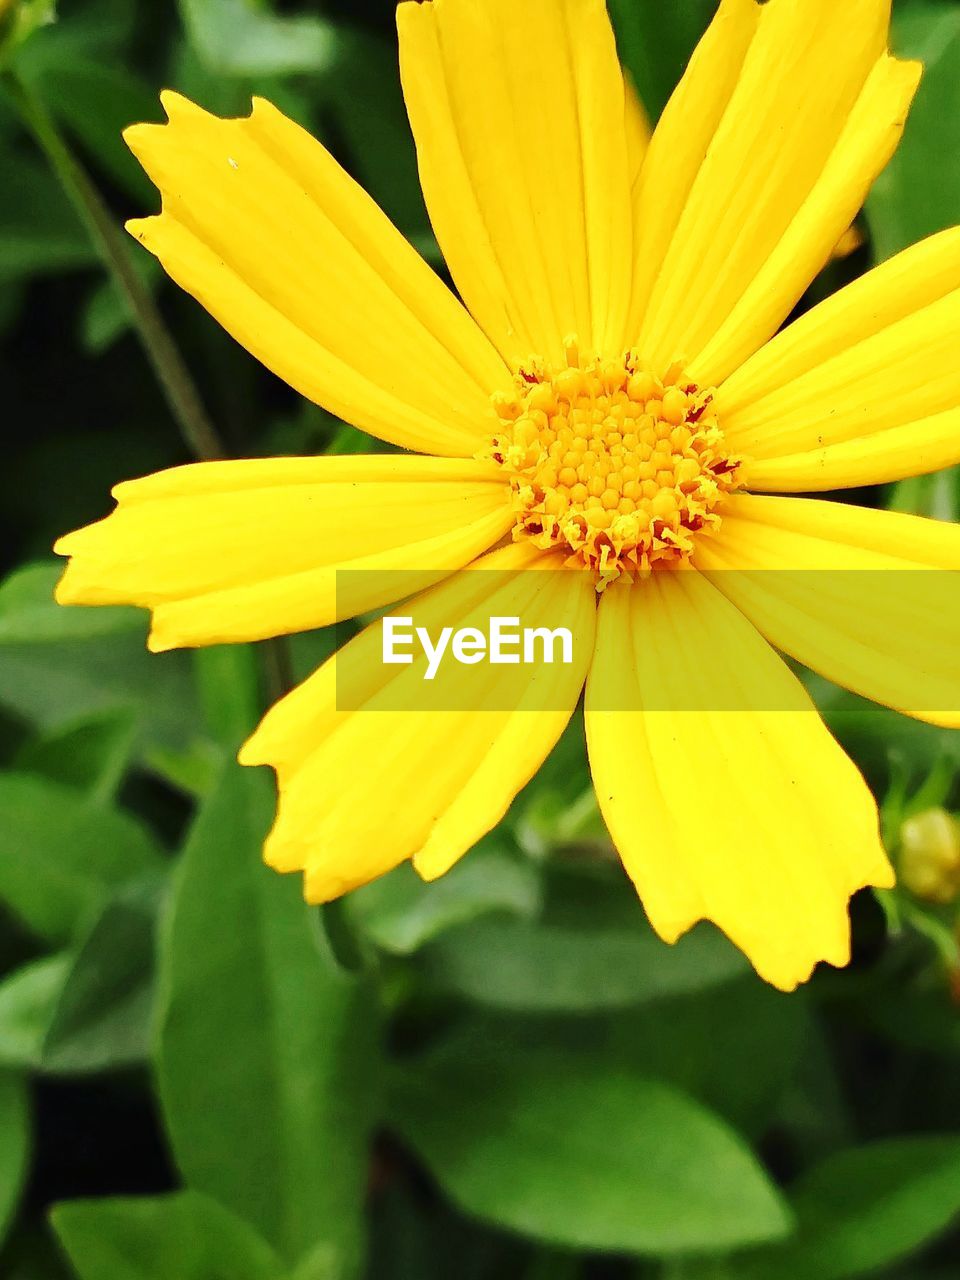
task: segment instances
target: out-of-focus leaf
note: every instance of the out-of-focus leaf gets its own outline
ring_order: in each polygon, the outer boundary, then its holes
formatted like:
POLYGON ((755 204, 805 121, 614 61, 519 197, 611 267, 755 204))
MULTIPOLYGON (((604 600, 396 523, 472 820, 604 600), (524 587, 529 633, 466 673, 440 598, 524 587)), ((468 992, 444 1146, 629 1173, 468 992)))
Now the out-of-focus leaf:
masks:
POLYGON ((804 680, 828 726, 844 748, 854 759, 877 793, 882 794, 889 779, 891 756, 895 753, 908 765, 911 783, 920 784, 941 760, 952 761, 955 768, 960 767, 960 733, 923 722, 870 702, 811 673, 804 673, 804 680))
POLYGON ((896 484, 887 503, 888 509, 925 516, 930 518, 953 522, 960 520, 960 468, 956 467, 926 475, 908 478, 896 484))
POLYGON ((164 1197, 88 1200, 58 1204, 52 1212, 52 1224, 80 1280, 278 1280, 281 1268, 275 1253, 253 1228, 209 1198, 192 1190, 164 1197))
POLYGON ((71 31, 73 17, 25 48, 18 62, 18 74, 27 81, 66 131, 79 141, 99 172, 117 184, 127 195, 141 202, 155 200, 153 186, 122 140, 122 131, 132 123, 157 121, 164 118, 157 95, 145 82, 118 61, 116 52, 80 48, 71 31))
POLYGON ((109 903, 81 945, 59 994, 44 1039, 40 1065, 44 1071, 56 1074, 90 1073, 145 1062, 150 1053, 153 999, 154 941, 159 882, 153 882, 134 892, 125 893, 109 903))
POLYGON ((621 59, 632 76, 652 120, 657 119, 679 79, 693 50, 717 7, 716 0, 676 0, 668 5, 659 0, 609 0, 609 7, 617 35, 621 59))
POLYGON ((797 1219, 797 1233, 789 1243, 739 1258, 735 1269, 738 1280, 841 1280, 871 1273, 898 1260, 943 1232, 960 1211, 960 1136, 929 1137, 896 1138, 844 1151, 826 1160, 792 1190, 791 1200, 797 1219))
POLYGON ((23 44, 40 28, 56 21, 56 0, 6 0, 0 7, 0 66, 16 53, 23 44))
MULTIPOLYGON (((225 743, 234 754, 260 716, 260 684, 261 670, 258 664, 258 651, 251 645, 218 645, 196 651, 193 657, 196 680, 204 715, 212 736, 219 742, 225 743)), ((282 638, 274 643, 281 645, 286 641, 282 638)))
POLYGON ((192 46, 209 67, 222 75, 237 76, 287 75, 301 73, 317 74, 329 68, 338 54, 338 41, 335 27, 314 16, 275 16, 252 0, 179 0, 179 8, 192 46))
POLYGON ((909 117, 902 142, 886 170, 877 181, 867 203, 867 215, 878 260, 884 260, 922 238, 960 222, 960 167, 954 161, 960 146, 960 6, 929 1, 905 7, 894 23, 893 46, 898 55, 920 59, 925 67, 923 80, 909 117))
POLYGON ((64 607, 57 605, 54 599, 54 590, 63 570, 63 562, 38 562, 18 568, 0 583, 0 645, 20 643, 58 642, 134 632, 145 635, 144 615, 136 609, 113 607, 64 607))
POLYGON ((763 1132, 796 1068, 808 1026, 808 1014, 802 995, 784 996, 750 974, 737 981, 645 1005, 610 1020, 610 1050, 615 1059, 635 1072, 660 1078, 685 1090, 747 1132, 763 1132))
POLYGON ((30 1148, 30 1119, 28 1099, 23 1079, 19 1075, 2 1073, 0 1077, 0 1243, 6 1234, 16 1209, 26 1175, 30 1148))
POLYGON ((390 1121, 425 1161, 446 1192, 467 1212, 547 1242, 565 1246, 667 1256, 702 1251, 721 1252, 744 1243, 779 1239, 789 1230, 789 1214, 767 1176, 743 1141, 715 1115, 664 1083, 610 1071, 587 1070, 584 1063, 541 1054, 484 1057, 473 1042, 458 1050, 456 1042, 417 1061, 395 1077, 390 1095, 390 1121))
POLYGON ((14 571, 0 586, 0 703, 43 732, 55 732, 91 716, 121 712, 134 712, 141 729, 144 749, 161 743, 167 749, 185 750, 198 739, 198 721, 188 659, 183 653, 152 655, 145 648, 146 622, 141 611, 123 608, 61 607, 53 600, 53 588, 60 572, 55 564, 39 562, 14 571))
POLYGON ((15 757, 13 767, 19 772, 38 774, 94 794, 98 799, 107 800, 115 794, 135 748, 137 732, 136 716, 131 710, 119 710, 84 718, 75 723, 39 736, 28 741, 15 757))
POLYGON ((531 917, 540 905, 539 877, 531 865, 494 848, 474 850, 438 881, 426 884, 408 864, 354 892, 346 900, 345 907, 354 924, 382 950, 398 955, 409 955, 452 927, 495 911, 531 917))
POLYGON ((0 1067, 31 1069, 39 1067, 43 1052, 43 1044, 59 998, 73 962, 72 956, 66 953, 50 956, 27 964, 0 983, 0 1067))
POLYGON ((128 1066, 147 1060, 150 1051, 155 920, 158 885, 152 884, 123 895, 107 905, 75 953, 59 954, 24 966, 0 984, 0 1064, 55 1074, 82 1074, 128 1066))
POLYGON ((702 925, 670 948, 639 920, 634 928, 578 928, 533 921, 484 919, 451 930, 420 953, 426 978, 441 988, 490 1007, 518 1011, 586 1013, 628 1007, 664 997, 716 986, 745 971, 744 959, 718 932, 702 925))
POLYGON ((322 84, 323 100, 346 141, 351 168, 355 176, 400 229, 415 242, 419 251, 433 261, 439 260, 439 251, 432 235, 419 182, 415 149, 403 102, 395 40, 385 41, 356 30, 343 37, 339 55, 322 84))
POLYGON ((0 186, 0 281, 3 285, 36 276, 57 274, 94 265, 97 260, 93 246, 55 179, 41 161, 28 155, 3 151, 0 155, 0 167, 6 178, 0 186))
MULTIPOLYGON (((84 347, 93 354, 102 354, 130 328, 131 319, 127 303, 111 280, 104 280, 92 292, 83 311, 81 323, 81 337, 84 347)), ((163 277, 162 271, 156 259, 131 243, 133 249, 132 264, 143 282, 151 292, 155 291, 163 277)))
POLYGON ((56 947, 77 939, 89 925, 94 915, 117 890, 162 865, 155 841, 143 825, 130 814, 96 804, 76 790, 30 774, 0 774, 0 900, 36 934, 56 947))
POLYGON ((264 775, 232 766, 202 811, 184 852, 171 909, 162 933, 158 1068, 162 1105, 177 1161, 190 1185, 211 1195, 255 1225, 291 1263, 321 1244, 335 1245, 341 1262, 354 1257, 358 1248, 376 1055, 374 1020, 366 986, 338 971, 320 932, 317 915, 303 905, 299 884, 263 867, 259 850, 273 811, 272 790, 264 775))

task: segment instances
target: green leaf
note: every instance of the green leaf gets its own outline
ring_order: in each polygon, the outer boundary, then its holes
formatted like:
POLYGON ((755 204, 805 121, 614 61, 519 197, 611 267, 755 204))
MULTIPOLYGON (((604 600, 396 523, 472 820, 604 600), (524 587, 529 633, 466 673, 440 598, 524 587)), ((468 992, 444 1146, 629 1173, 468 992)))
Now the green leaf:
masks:
POLYGON ((499 1055, 471 1041, 449 1045, 415 1062, 395 1077, 390 1096, 390 1121, 420 1155, 446 1191, 466 1212, 552 1244, 666 1256, 698 1251, 722 1251, 739 1245, 779 1238, 789 1229, 788 1213, 771 1183, 742 1140, 718 1118, 683 1094, 662 1083, 540 1053, 499 1055))
POLYGON ((634 926, 578 927, 525 920, 481 919, 446 933, 421 953, 424 975, 439 988, 492 1008, 516 1011, 586 1013, 628 1007, 672 995, 714 987, 745 971, 744 959, 717 931, 705 926, 697 928, 672 947, 665 945, 639 917, 634 926))
POLYGON ((87 717, 119 711, 133 711, 142 729, 141 747, 145 752, 159 745, 168 750, 187 751, 195 746, 198 735, 198 720, 188 658, 184 653, 150 654, 145 647, 146 632, 145 615, 139 610, 104 607, 61 607, 53 600, 53 588, 63 567, 47 562, 21 567, 0 584, 0 704, 43 731, 58 731, 87 717))
POLYGON ((866 207, 877 259, 884 260, 922 238, 960 222, 960 167, 954 161, 960 147, 960 6, 933 2, 910 5, 898 15, 893 28, 893 48, 898 55, 922 60, 926 69, 898 151, 874 186, 866 207))
POLYGON ((80 1280, 277 1280, 280 1269, 275 1253, 249 1226, 209 1198, 195 1192, 189 1191, 158 1198, 102 1199, 62 1203, 52 1210, 51 1220, 59 1238, 80 1280))
POLYGON ((342 36, 336 61, 321 83, 323 101, 348 145, 351 172, 393 221, 415 243, 419 251, 431 250, 425 255, 435 259, 440 255, 432 235, 418 177, 415 147, 406 116, 400 82, 395 38, 384 40, 353 29, 342 36))
POLYGON ((145 634, 144 614, 134 609, 107 607, 59 606, 54 599, 54 590, 63 570, 64 562, 34 562, 16 570, 0 583, 0 645, 23 643, 58 642, 131 633, 145 634))
POLYGON ((0 1064, 60 1075, 83 1074, 125 1067, 147 1061, 150 1052, 153 997, 154 939, 159 884, 147 882, 109 903, 75 953, 59 954, 24 966, 0 984, 0 1064))
POLYGON ((81 945, 58 996, 43 1042, 40 1065, 45 1072, 56 1074, 92 1073, 147 1062, 151 1047, 155 935, 159 882, 151 881, 109 903, 81 945))
POLYGON ((0 67, 12 55, 40 28, 56 21, 56 0, 4 0, 0 7, 0 67))
POLYGON ((798 1223, 796 1237, 786 1245, 737 1259, 737 1280, 841 1280, 866 1274, 897 1261, 943 1232, 960 1212, 960 1137, 954 1136, 889 1139, 840 1152, 824 1162, 792 1189, 791 1199, 798 1223))
POLYGON ((15 1213, 26 1176, 30 1152, 30 1118, 28 1098, 24 1082, 20 1076, 12 1074, 0 1074, 0 1242, 4 1238, 15 1213))
POLYGON ((31 1069, 38 1068, 42 1059, 44 1041, 59 999, 73 962, 71 954, 57 954, 24 965, 0 983, 0 1067, 31 1069))
POLYGON ((98 805, 76 790, 38 777, 8 773, 0 776, 0 899, 36 934, 56 947, 77 939, 109 897, 120 888, 161 865, 159 852, 149 832, 136 818, 122 811, 98 805))
POLYGON ((33 43, 20 63, 19 70, 39 95, 45 106, 94 159, 97 169, 114 182, 131 198, 143 203, 156 203, 155 189, 123 141, 122 131, 132 123, 157 121, 163 117, 157 93, 125 67, 116 63, 115 56, 94 56, 78 53, 72 42, 43 39, 33 43))
POLYGON ((395 955, 410 955, 448 929, 491 912, 505 912, 529 917, 537 910, 540 900, 539 877, 532 866, 495 848, 477 848, 457 864, 447 875, 432 883, 425 883, 408 863, 353 893, 345 900, 346 913, 354 923, 378 948, 395 955))
MULTIPOLYGON (((82 316, 81 329, 81 339, 86 350, 93 354, 101 354, 109 349, 131 326, 131 317, 127 300, 122 296, 112 280, 106 279, 97 285, 89 297, 82 316)), ((162 270, 155 259, 144 251, 137 250, 131 260, 134 269, 152 294, 156 291, 163 277, 162 270)))
POLYGON ((648 1003, 610 1020, 610 1052, 622 1066, 635 1072, 659 1078, 683 1089, 748 1133, 763 1132, 771 1120, 809 1040, 809 1015, 802 994, 785 995, 770 988, 751 973, 724 985, 648 1003))
POLYGON ((299 880, 282 878, 262 865, 260 849, 273 809, 272 789, 264 775, 232 765, 203 809, 185 849, 169 915, 161 939, 158 1071, 162 1106, 177 1161, 189 1185, 211 1195, 255 1225, 291 1263, 321 1243, 335 1245, 342 1261, 357 1253, 374 1097, 372 1075, 376 1062, 375 1024, 366 986, 337 970, 319 928, 318 916, 303 905, 299 880))
POLYGON ((137 727, 135 715, 131 710, 119 710, 84 718, 78 722, 39 736, 27 742, 14 758, 13 767, 19 772, 40 774, 56 782, 61 782, 92 793, 99 800, 110 800, 115 794, 133 754, 136 743, 137 727))
POLYGON ((716 9, 716 0, 677 0, 665 5, 661 0, 609 0, 609 8, 617 35, 621 59, 632 76, 644 103, 653 120, 657 119, 681 76, 688 60, 716 9))
POLYGON ((251 0, 179 0, 180 11, 192 46, 210 69, 227 76, 285 75, 323 72, 332 65, 339 50, 335 28, 321 19, 310 16, 276 17, 251 0))

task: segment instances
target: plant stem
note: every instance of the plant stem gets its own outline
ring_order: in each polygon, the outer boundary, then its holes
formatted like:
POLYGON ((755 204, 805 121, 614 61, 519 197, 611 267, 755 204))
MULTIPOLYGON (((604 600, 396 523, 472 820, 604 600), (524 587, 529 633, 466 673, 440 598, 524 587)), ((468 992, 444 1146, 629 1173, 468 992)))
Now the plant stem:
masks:
POLYGON ((222 458, 226 452, 205 410, 193 380, 147 288, 136 271, 123 233, 113 218, 97 190, 69 148, 45 105, 15 71, 9 71, 5 80, 24 123, 41 148, 86 229, 104 265, 127 306, 130 317, 187 446, 198 460, 222 458))

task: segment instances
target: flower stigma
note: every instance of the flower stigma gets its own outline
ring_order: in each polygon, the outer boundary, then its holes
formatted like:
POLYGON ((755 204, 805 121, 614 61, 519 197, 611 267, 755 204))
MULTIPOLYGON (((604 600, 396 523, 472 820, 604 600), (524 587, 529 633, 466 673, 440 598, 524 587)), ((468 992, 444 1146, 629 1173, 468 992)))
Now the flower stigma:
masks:
POLYGON ((699 387, 677 362, 658 378, 632 350, 620 359, 582 359, 575 338, 565 341, 566 365, 556 370, 537 357, 518 368, 514 392, 495 395, 494 407, 502 425, 486 454, 509 473, 516 518, 513 539, 529 538, 543 550, 558 548, 568 553, 568 563, 596 571, 600 590, 620 575, 644 575, 652 569, 681 567, 688 562, 698 537, 717 531, 723 498, 739 487, 743 459, 730 455, 713 407, 714 389, 699 387))

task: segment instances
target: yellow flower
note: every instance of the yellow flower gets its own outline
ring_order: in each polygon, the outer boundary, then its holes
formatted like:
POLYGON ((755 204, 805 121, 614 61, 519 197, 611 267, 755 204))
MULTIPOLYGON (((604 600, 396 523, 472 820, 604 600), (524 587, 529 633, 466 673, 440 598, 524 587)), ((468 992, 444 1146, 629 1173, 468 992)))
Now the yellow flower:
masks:
POLYGON ((306 397, 412 454, 222 462, 186 466, 117 487, 115 514, 57 544, 72 559, 58 593, 63 603, 135 603, 153 610, 152 648, 246 641, 318 626, 381 605, 393 569, 419 573, 427 593, 406 610, 452 624, 476 607, 474 562, 514 571, 506 613, 536 618, 545 598, 577 628, 579 661, 538 672, 550 695, 509 710, 375 712, 388 680, 370 628, 268 714, 240 758, 277 769, 281 803, 265 856, 279 870, 303 869, 308 900, 327 900, 409 859, 425 878, 438 877, 496 823, 554 745, 585 687, 588 749, 602 814, 656 931, 672 942, 701 917, 717 922, 772 984, 791 989, 822 959, 841 966, 849 959, 848 897, 861 886, 892 884, 872 797, 775 648, 865 696, 944 724, 960 725, 959 700, 956 621, 909 591, 876 592, 876 571, 960 568, 960 528, 899 514, 781 495, 893 480, 960 462, 960 232, 940 234, 881 266, 774 336, 854 218, 898 141, 921 69, 887 55, 888 0, 724 0, 650 141, 623 79, 602 0, 435 0, 398 8, 403 85, 432 222, 462 305, 316 141, 263 100, 247 119, 218 120, 174 94, 164 94, 168 125, 132 127, 126 139, 163 194, 163 214, 130 224, 131 233, 249 350, 306 397), (363 585, 337 599, 336 569, 382 570, 350 576, 363 585), (681 690, 685 709, 658 708, 654 688, 681 690), (572 564, 582 570, 545 575, 518 570, 572 564))

